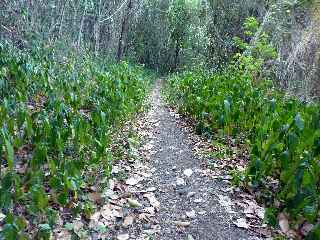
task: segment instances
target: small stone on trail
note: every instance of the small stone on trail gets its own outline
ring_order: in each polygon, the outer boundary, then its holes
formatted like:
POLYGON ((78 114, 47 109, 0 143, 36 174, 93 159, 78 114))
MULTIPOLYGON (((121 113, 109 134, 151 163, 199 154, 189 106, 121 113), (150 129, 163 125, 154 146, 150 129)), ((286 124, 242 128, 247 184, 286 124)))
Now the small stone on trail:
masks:
POLYGON ((127 228, 128 227, 133 224, 134 220, 134 216, 133 215, 130 215, 126 216, 123 222, 123 227, 127 228))
POLYGON ((245 218, 239 218, 241 219, 237 219, 234 223, 237 227, 247 229, 249 228, 249 224, 248 226, 247 222, 245 218))
POLYGON ((128 240, 129 238, 129 234, 121 234, 117 236, 117 240, 128 240))
POLYGON ((188 198, 192 197, 197 193, 193 192, 189 192, 187 195, 188 198))
POLYGON ((194 240, 193 236, 189 234, 188 233, 187 240, 194 240))
POLYGON ((188 176, 186 177, 191 177, 193 173, 192 169, 185 169, 184 171, 184 175, 188 176))
POLYGON ((203 201, 203 199, 201 198, 197 199, 195 199, 194 202, 197 203, 202 203, 203 201))
POLYGON ((173 222, 176 226, 181 227, 186 227, 190 226, 191 223, 189 222, 179 221, 175 221, 173 222))
POLYGON ((145 190, 148 192, 152 192, 156 191, 157 188, 155 187, 150 187, 145 190))
POLYGON ((176 185, 179 186, 185 185, 185 180, 182 178, 177 178, 176 185))
POLYGON ((179 195, 184 195, 188 193, 186 192, 188 192, 186 188, 181 188, 176 190, 179 195))
POLYGON ((187 211, 186 214, 187 217, 193 219, 196 217, 196 212, 193 210, 189 211, 187 211))

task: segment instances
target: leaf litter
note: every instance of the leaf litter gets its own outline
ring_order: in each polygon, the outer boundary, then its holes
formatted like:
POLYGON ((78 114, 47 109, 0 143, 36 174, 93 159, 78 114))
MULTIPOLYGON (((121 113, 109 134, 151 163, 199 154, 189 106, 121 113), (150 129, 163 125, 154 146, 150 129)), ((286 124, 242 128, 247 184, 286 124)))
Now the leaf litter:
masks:
MULTIPOLYGON (((126 239, 144 239, 157 233, 161 230, 156 215, 161 206, 159 201, 156 197, 155 192, 160 191, 164 191, 156 186, 150 186, 146 187, 156 169, 152 168, 148 163, 154 153, 155 139, 154 133, 150 130, 159 122, 153 121, 154 110, 150 110, 146 115, 140 116, 136 123, 128 128, 138 134, 140 139, 144 139, 144 144, 133 146, 137 148, 137 153, 134 157, 134 161, 128 161, 130 154, 124 153, 123 158, 116 162, 113 167, 111 177, 109 180, 108 188, 101 194, 93 192, 91 197, 98 205, 106 201, 90 217, 89 228, 96 229, 98 225, 107 228, 106 232, 99 232, 94 235, 92 235, 90 239, 113 237, 119 240, 126 239), (147 229, 143 228, 145 224, 149 227, 147 229), (133 231, 133 229, 141 229, 137 231, 133 231)), ((253 230, 254 225, 251 222, 251 217, 255 219, 254 223, 260 221, 264 210, 255 203, 253 199, 243 196, 231 199, 228 194, 234 191, 232 187, 224 189, 227 195, 221 195, 217 196, 220 205, 227 210, 230 214, 234 213, 233 207, 237 206, 243 209, 244 216, 233 221, 236 227, 253 230)), ((214 177, 222 177, 226 182, 230 182, 231 178, 225 170, 225 168, 229 168, 230 164, 218 164, 219 172, 214 171, 206 166, 201 166, 201 170, 188 168, 183 171, 183 175, 187 180, 195 175, 209 176, 214 177)), ((192 209, 185 212, 185 216, 189 221, 183 218, 183 214, 171 223, 178 228, 187 228, 192 225, 192 221, 196 218, 200 218, 206 215, 206 211, 196 210, 192 209)), ((195 135, 193 138, 197 138, 194 145, 198 155, 205 148, 213 148, 208 142, 195 135)), ((180 176, 176 178, 176 185, 182 187, 186 186, 186 180, 180 176)), ((197 197, 191 201, 197 204, 206 203, 205 199, 201 197, 197 197)), ((69 235, 62 228, 59 235, 69 235)), ((195 193, 191 195, 189 191, 187 194, 189 198, 193 197, 195 193)), ((176 114, 174 118, 181 120, 180 116, 176 114)), ((188 239, 193 239, 192 235, 188 235, 188 239)), ((62 237, 58 239, 68 239, 62 237)))

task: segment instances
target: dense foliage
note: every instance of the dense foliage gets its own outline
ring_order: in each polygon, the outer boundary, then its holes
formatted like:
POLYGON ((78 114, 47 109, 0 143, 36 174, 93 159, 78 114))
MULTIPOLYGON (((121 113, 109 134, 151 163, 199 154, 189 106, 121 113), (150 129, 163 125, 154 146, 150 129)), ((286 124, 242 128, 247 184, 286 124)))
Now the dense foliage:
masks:
POLYGON ((168 81, 166 89, 169 101, 179 108, 180 112, 190 114, 198 123, 198 129, 203 132, 212 134, 219 129, 223 129, 225 134, 235 136, 240 133, 244 134, 251 148, 251 161, 247 170, 246 181, 251 183, 255 190, 262 189, 264 199, 269 207, 278 208, 276 212, 270 209, 275 220, 278 211, 286 211, 295 219, 304 218, 312 222, 316 222, 319 216, 320 205, 320 167, 319 163, 320 151, 320 106, 315 104, 307 105, 294 98, 288 98, 264 86, 255 86, 251 77, 233 69, 220 74, 211 74, 207 72, 186 72, 180 75, 172 76, 168 81), (271 180, 275 180, 274 185, 270 184, 271 180))
MULTIPOLYGON (((189 115, 196 120, 200 132, 213 135, 220 130, 227 136, 246 142, 251 149, 250 159, 244 180, 246 186, 253 190, 261 192, 261 198, 269 208, 266 215, 266 221, 275 225, 278 213, 283 212, 290 214, 291 219, 300 221, 305 219, 312 223, 318 223, 320 208, 320 105, 315 103, 306 103, 294 97, 289 97, 275 89, 271 81, 259 79, 259 72, 264 62, 273 57, 272 46, 268 44, 266 34, 253 48, 237 38, 236 40, 244 49, 244 54, 237 54, 237 60, 225 70, 214 74, 204 70, 187 71, 181 74, 172 75, 168 80, 165 90, 165 94, 168 101, 182 112, 189 115)), ((246 21, 248 35, 253 35, 249 28, 253 28, 257 23, 251 18, 246 21)), ((319 225, 314 228, 319 232, 319 225)))
POLYGON ((125 63, 103 66, 101 61, 98 65, 88 57, 81 61, 71 57, 65 57, 62 63, 54 60, 54 52, 44 54, 32 53, 25 54, 14 49, 10 49, 6 46, 0 46, 0 80, 1 88, 0 121, 1 132, 0 137, 1 150, 0 193, 0 208, 1 218, 5 217, 0 238, 11 239, 16 239, 33 226, 38 226, 39 234, 46 234, 55 222, 56 211, 61 207, 67 207, 75 215, 81 213, 90 216, 91 206, 87 199, 88 188, 93 185, 104 184, 111 170, 113 161, 110 145, 112 141, 112 136, 119 128, 122 122, 141 109, 144 98, 148 92, 149 81, 141 67, 125 63))

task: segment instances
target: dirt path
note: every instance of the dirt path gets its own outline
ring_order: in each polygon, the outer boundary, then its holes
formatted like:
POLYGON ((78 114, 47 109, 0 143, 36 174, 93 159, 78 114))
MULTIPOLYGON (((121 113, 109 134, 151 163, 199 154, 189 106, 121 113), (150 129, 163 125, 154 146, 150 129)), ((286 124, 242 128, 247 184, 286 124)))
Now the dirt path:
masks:
POLYGON ((161 230, 156 239, 170 240, 175 239, 197 239, 201 240, 210 239, 255 239, 249 236, 247 232, 238 228, 232 224, 232 218, 237 214, 230 215, 228 212, 229 205, 221 206, 219 202, 225 193, 221 191, 221 188, 227 187, 209 177, 205 169, 201 169, 202 162, 193 154, 192 150, 194 146, 189 137, 190 133, 180 125, 177 116, 166 107, 161 99, 160 94, 161 81, 158 81, 152 94, 152 107, 147 118, 151 126, 153 126, 152 132, 155 140, 154 145, 154 154, 151 158, 150 163, 156 170, 148 185, 157 187, 156 197, 160 203, 160 210, 156 216, 161 230), (183 227, 180 225, 190 225, 183 227))
MULTIPOLYGON (((91 217, 90 226, 95 229, 100 225, 107 226, 107 232, 95 232, 90 239, 145 240, 220 240, 260 239, 251 235, 240 220, 238 228, 234 223, 240 219, 245 219, 234 209, 235 205, 230 198, 229 185, 212 177, 212 171, 206 168, 207 164, 194 154, 194 148, 200 143, 187 125, 177 114, 166 107, 160 96, 161 81, 157 81, 150 98, 150 110, 139 118, 133 129, 138 133, 143 144, 134 151, 136 158, 123 160, 115 164, 110 182, 110 187, 105 194, 109 199, 103 207, 91 217)), ((128 142, 133 141, 126 138, 128 142)))

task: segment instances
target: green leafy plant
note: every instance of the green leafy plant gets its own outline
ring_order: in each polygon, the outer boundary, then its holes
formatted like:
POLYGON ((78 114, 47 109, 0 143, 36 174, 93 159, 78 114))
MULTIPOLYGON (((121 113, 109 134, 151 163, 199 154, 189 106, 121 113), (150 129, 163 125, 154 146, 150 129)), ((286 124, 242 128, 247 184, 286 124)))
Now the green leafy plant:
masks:
MULTIPOLYGON (((269 215, 269 222, 274 225, 275 215, 282 211, 288 213, 293 221, 304 219, 315 224, 319 218, 320 206, 320 167, 319 163, 320 153, 320 107, 318 103, 309 104, 300 102, 297 98, 287 96, 276 90, 268 80, 256 81, 261 68, 265 61, 274 57, 274 50, 267 40, 267 36, 263 32, 253 47, 248 43, 238 39, 238 44, 243 52, 236 55, 236 61, 223 71, 216 73, 212 73, 205 70, 191 71, 171 75, 166 84, 164 95, 169 103, 176 106, 180 112, 187 114, 196 120, 201 129, 201 133, 208 132, 212 135, 222 131, 225 136, 237 136, 243 138, 251 149, 250 159, 244 179, 237 177, 236 181, 244 181, 245 185, 263 193, 260 201, 264 201, 265 205, 274 210, 269 215)), ((247 35, 253 36, 258 26, 254 19, 248 19, 245 25, 247 35)), ((316 226, 313 234, 317 234, 316 226)))
POLYGON ((114 65, 106 65, 98 64, 89 55, 80 61, 72 57, 65 58, 63 63, 54 59, 53 52, 45 52, 25 53, 9 46, 1 46, 0 53, 0 75, 1 89, 0 112, 0 150, 2 155, 0 177, 0 209, 7 217, 0 238, 9 239, 15 239, 29 233, 25 232, 28 228, 22 222, 20 216, 16 215, 16 209, 21 206, 28 216, 33 216, 35 224, 39 220, 41 224, 38 233, 40 239, 49 239, 50 233, 54 220, 54 213, 48 210, 53 205, 68 208, 73 205, 84 206, 73 210, 88 217, 92 212, 92 208, 84 197, 90 185, 90 171, 95 174, 95 184, 100 179, 105 179, 110 175, 113 159, 110 147, 112 136, 120 129, 122 124, 129 119, 137 112, 141 110, 150 85, 150 79, 141 66, 137 66, 124 62, 114 65))

